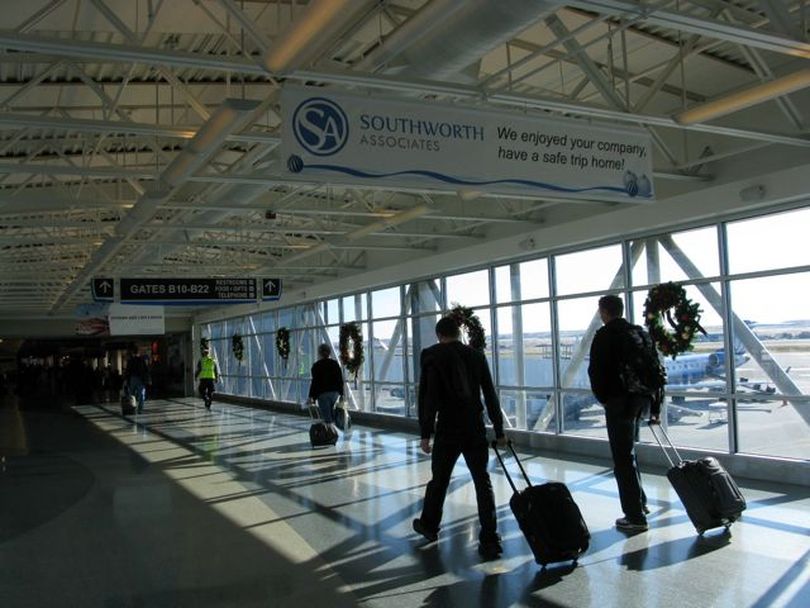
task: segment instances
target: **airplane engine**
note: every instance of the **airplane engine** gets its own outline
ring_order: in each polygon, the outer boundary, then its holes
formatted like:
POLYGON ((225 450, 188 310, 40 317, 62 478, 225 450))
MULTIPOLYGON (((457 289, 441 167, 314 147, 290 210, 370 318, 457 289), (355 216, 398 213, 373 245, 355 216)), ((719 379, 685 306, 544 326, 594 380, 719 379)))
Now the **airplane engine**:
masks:
POLYGON ((723 366, 725 360, 724 353, 720 352, 716 352, 708 355, 707 365, 707 369, 710 370, 723 366))

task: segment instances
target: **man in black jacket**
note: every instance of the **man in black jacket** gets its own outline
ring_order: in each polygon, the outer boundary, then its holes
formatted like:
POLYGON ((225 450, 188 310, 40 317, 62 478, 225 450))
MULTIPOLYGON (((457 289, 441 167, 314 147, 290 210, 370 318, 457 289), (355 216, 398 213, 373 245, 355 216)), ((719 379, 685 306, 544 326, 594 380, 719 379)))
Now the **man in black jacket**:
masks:
MULTIPOLYGON (((604 325, 596 333, 591 345, 588 372, 593 393, 605 409, 607 431, 614 465, 614 475, 616 479, 624 517, 617 519, 615 524, 618 529, 631 532, 640 532, 648 529, 646 515, 649 511, 646 504, 646 496, 643 490, 635 452, 635 443, 638 437, 640 418, 651 405, 650 395, 629 393, 622 379, 621 368, 627 336, 632 326, 623 317, 623 302, 618 296, 608 295, 599 299, 599 313, 604 325)), ((652 411, 650 421, 658 423, 658 411, 652 411)))
POLYGON ((496 511, 491 481, 487 471, 488 449, 481 396, 483 390, 485 405, 499 444, 506 446, 501 409, 485 356, 481 353, 461 343, 459 326, 452 318, 444 317, 436 324, 436 332, 439 343, 422 351, 418 403, 419 422, 421 431, 421 449, 432 456, 432 479, 427 485, 421 517, 414 520, 413 529, 431 541, 437 540, 443 506, 451 475, 459 456, 463 454, 474 483, 481 529, 479 535, 479 553, 486 559, 495 559, 503 552, 497 529, 496 511), (435 445, 430 446, 435 424, 435 445))

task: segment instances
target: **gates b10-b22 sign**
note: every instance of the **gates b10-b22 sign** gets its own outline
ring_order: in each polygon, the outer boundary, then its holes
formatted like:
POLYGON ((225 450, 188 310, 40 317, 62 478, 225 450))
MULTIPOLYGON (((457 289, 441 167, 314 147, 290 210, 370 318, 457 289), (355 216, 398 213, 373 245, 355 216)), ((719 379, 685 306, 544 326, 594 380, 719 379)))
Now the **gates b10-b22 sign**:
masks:
POLYGON ((361 96, 303 87, 286 87, 282 95, 284 118, 281 149, 288 173, 332 183, 377 185, 389 188, 414 188, 457 191, 470 190, 525 196, 546 196, 640 202, 654 200, 651 138, 647 132, 630 128, 613 129, 575 120, 555 120, 519 113, 361 96))

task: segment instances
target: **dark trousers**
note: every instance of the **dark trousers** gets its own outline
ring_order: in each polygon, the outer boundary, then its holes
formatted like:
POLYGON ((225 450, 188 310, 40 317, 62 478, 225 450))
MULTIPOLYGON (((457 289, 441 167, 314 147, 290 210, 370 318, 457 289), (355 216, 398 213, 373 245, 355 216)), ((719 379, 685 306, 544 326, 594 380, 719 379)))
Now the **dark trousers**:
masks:
POLYGON ((438 530, 441 522, 444 502, 452 473, 459 456, 463 455, 475 486, 480 526, 479 541, 486 542, 497 540, 497 527, 496 510, 492 485, 487 469, 489 454, 486 438, 466 439, 452 439, 437 437, 432 450, 432 479, 427 485, 421 518, 424 525, 431 530, 438 530))
POLYGON ((210 406, 213 396, 215 388, 215 383, 213 379, 200 379, 199 384, 199 389, 200 395, 203 399, 207 407, 210 406))
POLYGON ((628 395, 609 400, 605 406, 607 432, 614 465, 614 474, 617 483, 622 510, 627 518, 635 522, 647 521, 643 509, 646 504, 646 496, 643 491, 636 458, 635 445, 638 436, 641 414, 649 406, 649 398, 641 395, 628 395))

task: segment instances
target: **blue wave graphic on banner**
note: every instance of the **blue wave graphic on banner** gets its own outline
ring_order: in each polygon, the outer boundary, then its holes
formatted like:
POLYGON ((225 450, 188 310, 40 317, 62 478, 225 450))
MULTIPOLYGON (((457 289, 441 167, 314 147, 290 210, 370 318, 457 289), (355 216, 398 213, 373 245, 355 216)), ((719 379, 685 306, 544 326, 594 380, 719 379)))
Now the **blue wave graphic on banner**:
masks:
MULTIPOLYGON (((598 186, 582 188, 569 188, 537 181, 518 179, 484 180, 464 180, 448 176, 437 172, 426 170, 406 170, 387 173, 376 174, 342 166, 323 164, 308 164, 293 172, 299 172, 305 168, 310 169, 317 169, 341 173, 357 177, 374 179, 405 175, 414 175, 428 177, 451 184, 469 186, 479 186, 499 184, 514 184, 555 191, 576 193, 599 190, 624 194, 629 194, 625 188, 613 186, 598 186)), ((639 195, 639 197, 646 198, 650 195, 639 195)))

